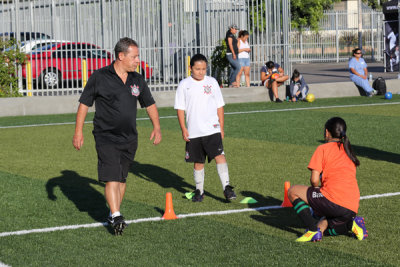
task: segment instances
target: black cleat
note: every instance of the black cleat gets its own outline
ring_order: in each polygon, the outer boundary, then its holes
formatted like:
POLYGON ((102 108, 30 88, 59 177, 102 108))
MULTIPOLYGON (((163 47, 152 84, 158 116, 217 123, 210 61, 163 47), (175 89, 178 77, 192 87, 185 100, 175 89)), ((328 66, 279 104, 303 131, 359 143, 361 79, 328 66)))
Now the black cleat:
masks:
POLYGON ((125 221, 123 216, 117 216, 113 218, 112 226, 115 232, 115 235, 122 235, 124 229, 127 225, 125 221))
POLYGON ((113 219, 111 215, 107 217, 107 221, 108 225, 112 226, 114 220, 113 219))
POLYGON ((200 194, 200 190, 198 189, 197 188, 194 192, 194 196, 192 197, 192 201, 195 202, 202 202, 204 197, 204 193, 202 194, 200 194))
POLYGON ((224 197, 225 195, 226 200, 232 200, 236 199, 236 195, 234 191, 233 192, 233 187, 229 185, 228 184, 225 188, 224 193, 224 197))

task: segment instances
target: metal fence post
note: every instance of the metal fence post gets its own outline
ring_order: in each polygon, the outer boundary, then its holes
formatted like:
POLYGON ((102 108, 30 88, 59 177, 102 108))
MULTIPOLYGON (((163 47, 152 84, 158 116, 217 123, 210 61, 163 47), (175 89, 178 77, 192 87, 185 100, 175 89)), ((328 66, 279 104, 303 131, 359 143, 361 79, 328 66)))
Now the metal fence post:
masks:
POLYGON ((339 62, 339 40, 338 23, 338 12, 335 12, 335 22, 336 38, 336 62, 339 62))
POLYGON ((303 35, 301 30, 300 32, 300 51, 301 63, 303 63, 303 35))
POLYGON ((374 55, 375 51, 374 46, 374 27, 373 29, 374 23, 374 15, 372 11, 371 12, 371 25, 370 23, 371 27, 370 26, 371 30, 371 59, 373 63, 375 61, 375 57, 374 55))

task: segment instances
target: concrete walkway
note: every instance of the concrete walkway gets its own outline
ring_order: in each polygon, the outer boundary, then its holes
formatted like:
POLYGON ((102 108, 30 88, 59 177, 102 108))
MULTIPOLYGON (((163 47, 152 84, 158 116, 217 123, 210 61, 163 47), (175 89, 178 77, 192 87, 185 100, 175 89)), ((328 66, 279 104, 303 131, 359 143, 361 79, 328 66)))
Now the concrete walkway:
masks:
MULTIPOLYGON (((303 64, 299 63, 293 64, 293 69, 298 69, 301 74, 303 74, 305 79, 308 84, 319 83, 327 83, 346 82, 350 82, 349 75, 348 66, 348 62, 341 62, 337 63, 305 63, 303 64)), ((384 72, 383 62, 379 62, 369 63, 367 61, 368 69, 369 73, 371 73, 374 79, 378 77, 382 77, 386 80, 393 79, 397 79, 399 73, 395 72, 384 72)))

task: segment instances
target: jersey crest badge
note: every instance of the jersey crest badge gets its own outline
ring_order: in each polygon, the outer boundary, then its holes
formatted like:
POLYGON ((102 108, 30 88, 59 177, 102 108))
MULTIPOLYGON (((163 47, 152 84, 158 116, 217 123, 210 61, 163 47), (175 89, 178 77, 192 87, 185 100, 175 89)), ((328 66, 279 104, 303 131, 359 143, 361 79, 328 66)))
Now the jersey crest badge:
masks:
POLYGON ((211 94, 211 91, 212 85, 206 85, 202 86, 204 87, 204 94, 208 94, 207 95, 211 94))
POLYGON ((139 86, 135 85, 131 85, 131 93, 132 95, 137 97, 138 95, 139 97, 140 93, 139 86))

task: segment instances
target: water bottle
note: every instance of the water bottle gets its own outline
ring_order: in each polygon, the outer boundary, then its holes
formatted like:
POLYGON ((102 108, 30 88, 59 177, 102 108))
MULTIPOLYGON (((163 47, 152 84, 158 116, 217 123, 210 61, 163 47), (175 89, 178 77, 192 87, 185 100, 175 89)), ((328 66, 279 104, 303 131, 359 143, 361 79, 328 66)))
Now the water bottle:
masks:
POLYGON ((372 75, 372 73, 370 73, 369 76, 369 81, 372 81, 373 80, 372 75))

